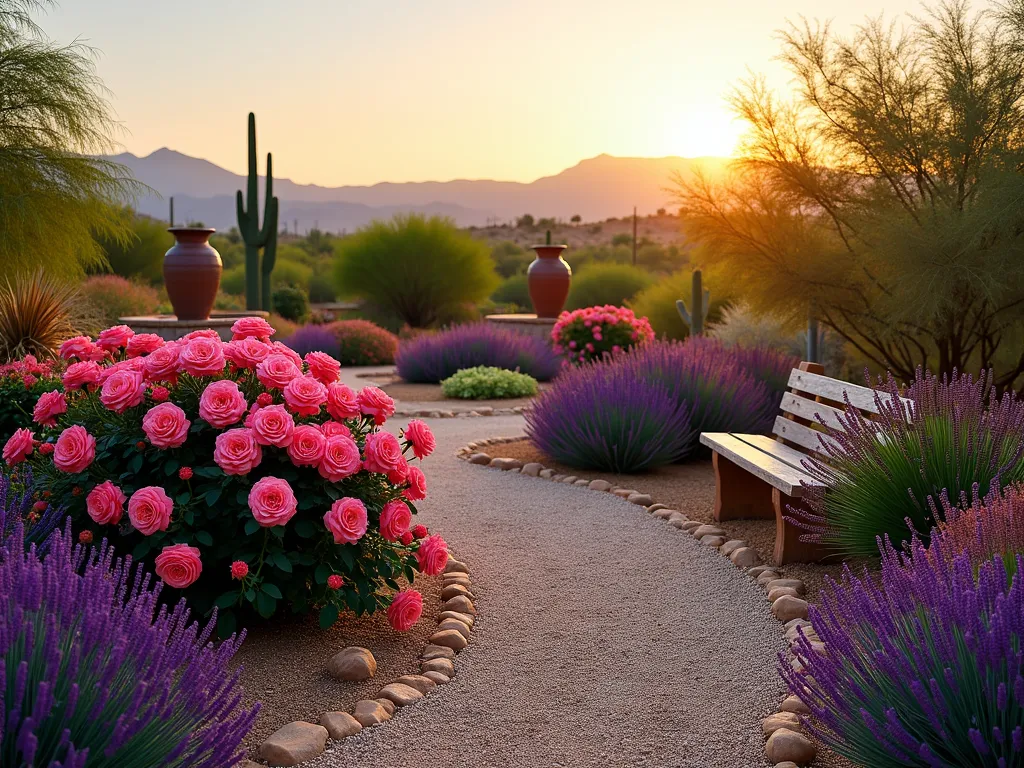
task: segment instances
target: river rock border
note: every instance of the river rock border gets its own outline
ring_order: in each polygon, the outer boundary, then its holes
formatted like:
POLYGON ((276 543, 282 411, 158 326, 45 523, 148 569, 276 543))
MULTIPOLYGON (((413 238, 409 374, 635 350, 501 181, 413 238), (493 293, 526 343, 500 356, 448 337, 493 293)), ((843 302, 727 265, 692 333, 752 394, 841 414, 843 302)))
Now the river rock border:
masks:
MULTIPOLYGON (((382 687, 376 698, 359 700, 351 711, 329 711, 322 714, 319 724, 297 721, 286 724, 269 736, 258 749, 259 759, 269 766, 296 766, 317 757, 325 751, 329 740, 341 740, 355 735, 364 729, 387 721, 402 707, 416 703, 439 686, 447 684, 456 676, 456 655, 468 646, 478 610, 474 607, 468 565, 450 557, 442 574, 441 607, 437 628, 419 656, 420 674, 404 675, 382 687)), ((245 759, 238 768, 263 768, 263 764, 245 759)))
MULTIPOLYGON (((817 652, 825 653, 825 647, 808 619, 808 604, 804 597, 807 588, 801 580, 784 578, 782 568, 762 564, 756 550, 742 540, 731 538, 722 527, 691 520, 683 513, 654 500, 650 495, 634 489, 621 487, 601 478, 591 479, 559 473, 536 462, 524 463, 517 459, 491 455, 482 449, 522 440, 522 436, 491 438, 472 442, 455 452, 458 457, 476 465, 612 494, 640 507, 678 529, 689 534, 702 544, 716 550, 763 588, 772 606, 772 613, 784 625, 786 638, 791 648, 796 646, 801 636, 806 637, 817 652)), ((795 768, 812 763, 818 753, 815 743, 805 735, 802 718, 810 714, 809 708, 795 695, 789 695, 780 703, 776 712, 762 721, 766 758, 777 768, 795 768)), ((794 656, 790 662, 800 671, 800 662, 794 656)))

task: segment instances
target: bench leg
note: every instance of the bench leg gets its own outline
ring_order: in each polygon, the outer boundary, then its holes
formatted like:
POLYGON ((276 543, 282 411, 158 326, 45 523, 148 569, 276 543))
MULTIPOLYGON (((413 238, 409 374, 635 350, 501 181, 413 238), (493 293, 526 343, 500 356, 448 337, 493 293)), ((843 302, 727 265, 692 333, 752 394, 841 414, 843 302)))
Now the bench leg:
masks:
POLYGON ((830 553, 825 547, 817 543, 801 541, 799 537, 807 533, 806 531, 786 521, 783 516, 789 513, 786 507, 799 505, 799 500, 787 496, 783 496, 779 490, 772 488, 772 499, 777 527, 774 554, 774 564, 779 565, 796 562, 817 562, 825 558, 830 553))
POLYGON ((716 484, 716 493, 714 511, 714 518, 717 523, 735 519, 773 519, 775 514, 772 502, 771 486, 746 470, 741 468, 715 451, 712 458, 716 484))

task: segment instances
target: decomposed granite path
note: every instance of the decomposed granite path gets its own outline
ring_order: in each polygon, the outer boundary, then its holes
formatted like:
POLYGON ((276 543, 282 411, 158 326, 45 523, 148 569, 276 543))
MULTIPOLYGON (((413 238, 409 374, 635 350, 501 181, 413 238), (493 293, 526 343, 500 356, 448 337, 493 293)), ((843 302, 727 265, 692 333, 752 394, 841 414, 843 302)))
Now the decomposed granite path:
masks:
MULTIPOLYGON (((723 557, 652 515, 611 495, 469 465, 453 453, 472 439, 522 434, 521 416, 461 419, 426 419, 438 438, 437 452, 424 463, 429 493, 418 518, 447 539, 455 556, 469 564, 478 615, 471 645, 458 656, 456 678, 415 705, 401 709, 392 720, 336 744, 309 765, 318 768, 569 768, 606 766, 610 768, 764 768, 761 723, 783 696, 775 670, 776 654, 785 647, 782 626, 773 619, 762 590, 723 557)), ((395 417, 395 429, 407 420, 395 417)))

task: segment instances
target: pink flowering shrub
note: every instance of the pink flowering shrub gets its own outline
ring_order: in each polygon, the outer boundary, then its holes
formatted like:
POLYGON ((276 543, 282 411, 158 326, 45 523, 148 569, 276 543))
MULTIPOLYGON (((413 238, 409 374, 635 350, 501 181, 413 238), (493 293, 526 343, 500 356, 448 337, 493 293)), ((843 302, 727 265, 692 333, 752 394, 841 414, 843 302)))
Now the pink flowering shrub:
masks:
POLYGON ((610 353, 615 353, 654 340, 655 334, 646 317, 637 318, 631 309, 611 305, 584 308, 560 314, 551 333, 555 352, 564 355, 569 362, 579 364, 603 358, 610 353))
POLYGON ((33 423, 33 413, 38 404, 40 394, 54 390, 60 390, 60 374, 63 368, 63 360, 50 360, 40 361, 28 354, 25 358, 0 365, 0 436, 5 437, 13 433, 18 428, 31 427, 33 423))
POLYGON ((1 456, 11 468, 28 462, 45 496, 65 504, 81 541, 109 539, 118 549, 148 562, 169 589, 181 590, 195 610, 207 613, 217 606, 222 634, 256 614, 266 619, 284 608, 300 614, 318 610, 322 626, 332 625, 343 610, 363 614, 398 603, 388 614, 395 629, 408 629, 419 615, 419 595, 407 585, 400 593, 399 578, 412 585, 418 573, 438 575, 448 559, 444 540, 413 524, 417 501, 426 496, 426 481, 418 465, 435 447, 428 426, 415 420, 397 436, 381 428, 394 413, 394 401, 374 386, 354 391, 340 383, 338 361, 316 351, 303 357, 271 339, 274 329, 257 317, 236 322, 233 340, 224 344, 213 331, 198 331, 175 342, 137 336, 124 326, 107 329, 94 341, 83 336, 68 341, 61 350, 68 367, 28 406, 29 424, 0 436, 1 456))

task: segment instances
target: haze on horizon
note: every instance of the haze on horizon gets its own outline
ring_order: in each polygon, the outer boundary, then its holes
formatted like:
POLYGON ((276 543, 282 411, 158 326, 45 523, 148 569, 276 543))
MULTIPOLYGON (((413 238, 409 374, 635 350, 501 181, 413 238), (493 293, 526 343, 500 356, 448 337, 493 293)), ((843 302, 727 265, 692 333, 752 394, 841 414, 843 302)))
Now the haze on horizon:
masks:
POLYGON ((292 0, 285 6, 230 0, 181 0, 175 4, 124 0, 66 0, 38 20, 51 38, 64 43, 80 36, 101 52, 97 70, 112 93, 111 103, 127 131, 122 148, 141 156, 165 146, 244 174, 246 114, 256 112, 261 174, 266 151, 274 152, 275 176, 327 186, 467 178, 531 181, 600 154, 643 157, 731 155, 741 132, 723 98, 749 69, 767 74, 772 87, 786 89, 788 78, 773 58, 779 49, 773 33, 798 17, 830 19, 841 31, 884 11, 886 19, 920 11, 918 0, 793 0, 765 3, 760 0, 636 0, 627 8, 610 0, 399 0, 391 5, 365 0, 292 0))

